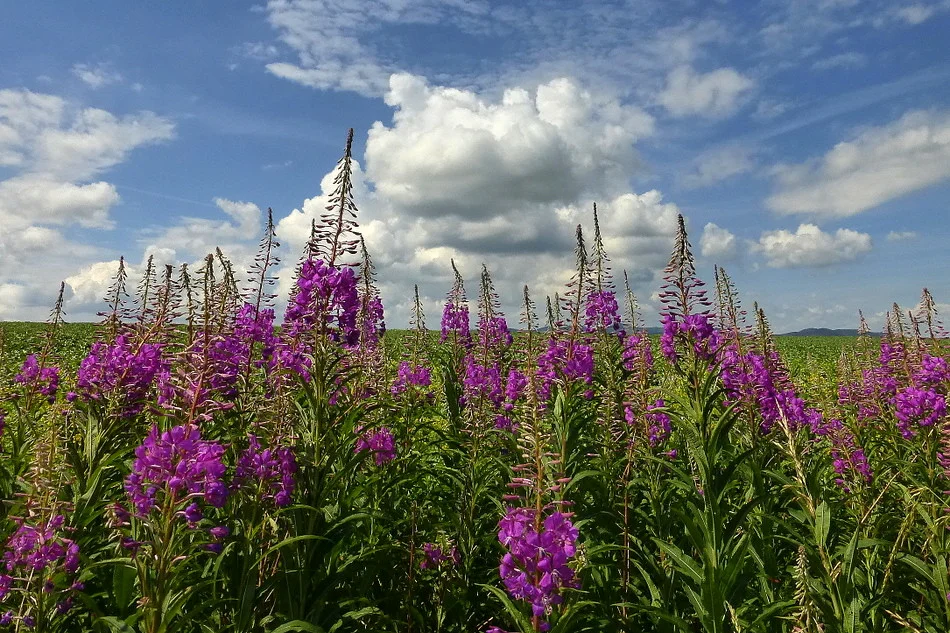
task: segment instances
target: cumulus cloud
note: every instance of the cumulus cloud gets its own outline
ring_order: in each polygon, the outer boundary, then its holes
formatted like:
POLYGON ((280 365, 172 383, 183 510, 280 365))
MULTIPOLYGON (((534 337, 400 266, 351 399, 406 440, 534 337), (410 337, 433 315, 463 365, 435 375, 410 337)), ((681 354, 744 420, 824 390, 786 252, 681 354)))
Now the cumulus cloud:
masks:
POLYGON ((714 223, 710 222, 705 225, 700 240, 701 256, 719 261, 726 261, 735 257, 737 250, 737 240, 735 235, 728 230, 720 227, 714 223))
POLYGON ((813 224, 801 224, 794 233, 787 230, 765 231, 752 249, 761 253, 766 259, 767 265, 774 268, 823 267, 854 260, 870 251, 872 246, 870 235, 843 228, 832 234, 823 231, 813 224))
POLYGON ((440 87, 430 87, 423 79, 410 75, 393 75, 385 102, 395 108, 392 126, 377 121, 369 131, 366 149, 366 170, 379 195, 414 214, 429 216, 453 215, 479 219, 494 213, 508 213, 511 207, 574 202, 584 192, 601 191, 609 183, 622 182, 635 165, 633 142, 652 131, 652 119, 640 109, 598 99, 569 79, 557 79, 538 87, 536 92, 514 87, 505 91, 500 101, 489 101, 474 92, 440 87))
MULTIPOLYGON (((96 108, 75 109, 63 98, 22 89, 0 89, 0 165, 9 168, 11 175, 0 181, 0 272, 0 282, 8 285, 8 295, 15 290, 47 296, 42 290, 54 286, 80 263, 99 256, 99 250, 86 244, 74 235, 77 228, 109 229, 113 226, 109 211, 120 201, 115 186, 98 178, 110 168, 126 160, 130 152, 136 148, 172 138, 174 126, 171 122, 149 112, 120 117, 96 108)), ((31 318, 46 316, 28 312, 31 318)))
POLYGON ((123 78, 122 75, 115 71, 111 65, 102 63, 94 65, 78 63, 72 67, 72 74, 78 78, 84 83, 94 89, 98 89, 108 85, 121 82, 123 78))
POLYGON ((780 165, 774 169, 778 190, 767 200, 767 206, 780 214, 806 214, 829 218, 852 216, 904 195, 950 178, 950 112, 914 111, 889 124, 866 129, 851 140, 839 143, 823 156, 795 165, 780 165))
POLYGON ((697 115, 709 117, 721 117, 730 115, 738 109, 742 99, 754 86, 754 81, 732 68, 722 68, 703 74, 697 73, 691 66, 683 65, 672 70, 668 75, 666 87, 658 96, 658 102, 674 117, 697 115))

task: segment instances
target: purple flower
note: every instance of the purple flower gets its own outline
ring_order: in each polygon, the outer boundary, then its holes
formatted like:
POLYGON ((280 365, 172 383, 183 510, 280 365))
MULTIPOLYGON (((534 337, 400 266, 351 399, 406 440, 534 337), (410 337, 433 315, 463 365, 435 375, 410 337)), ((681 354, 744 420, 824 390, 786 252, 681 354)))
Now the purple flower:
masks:
POLYGON ((533 615, 539 617, 549 614, 553 607, 563 602, 562 589, 579 587, 575 572, 570 564, 577 552, 578 532, 567 515, 556 510, 544 516, 538 516, 535 510, 521 507, 509 507, 505 515, 498 523, 498 539, 507 550, 500 563, 499 574, 506 589, 512 598, 530 603, 533 615))
POLYGON ((713 326, 708 316, 704 314, 688 314, 678 321, 672 314, 664 314, 662 318, 663 332, 661 339, 661 348, 667 359, 674 363, 678 362, 679 356, 678 343, 687 345, 695 356, 702 360, 709 361, 715 359, 720 343, 720 336, 713 326))
POLYGON ((538 360, 539 400, 544 403, 550 398, 554 383, 559 380, 569 383, 575 381, 582 381, 588 385, 592 385, 594 365, 593 349, 588 345, 569 340, 562 340, 551 337, 548 341, 548 348, 538 360))
POLYGON ((35 354, 29 354, 25 360, 19 372, 14 377, 14 381, 24 386, 32 392, 37 392, 46 397, 50 405, 54 402, 59 383, 59 367, 41 367, 35 354))
POLYGON ((912 424, 923 428, 933 426, 943 418, 947 412, 946 398, 932 389, 922 389, 911 386, 900 389, 890 401, 894 407, 899 429, 904 438, 909 439, 917 433, 911 429, 912 424))
POLYGON ((501 407, 504 397, 502 385, 502 381, 498 366, 494 364, 490 364, 486 367, 476 361, 474 355, 470 354, 465 357, 465 362, 463 378, 463 393, 462 400, 463 404, 485 401, 495 408, 501 407))
POLYGON ((619 306, 614 291, 602 291, 600 292, 593 292, 588 295, 585 307, 585 314, 584 327, 587 332, 594 332, 602 330, 622 337, 623 333, 619 306))
POLYGON ((198 428, 192 425, 184 425, 161 433, 155 425, 143 444, 136 448, 132 471, 125 481, 125 490, 137 516, 144 517, 159 503, 166 499, 176 505, 186 499, 201 497, 205 503, 215 507, 222 507, 229 491, 223 480, 226 468, 221 460, 226 448, 215 442, 202 440, 198 428))
POLYGON ((457 301, 450 298, 446 303, 444 307, 441 322, 441 342, 445 342, 453 333, 457 336, 464 346, 468 347, 471 343, 470 321, 468 305, 462 301, 457 301))
POLYGON ((230 529, 226 526, 221 525, 221 526, 212 527, 209 531, 210 536, 216 540, 221 540, 227 537, 230 533, 230 529))
POLYGON ((404 393, 412 387, 429 387, 431 384, 431 374, 430 369, 421 365, 412 365, 407 361, 403 361, 400 365, 397 372, 397 377, 391 388, 392 395, 399 395, 404 393))
POLYGON ((914 374, 914 381, 917 385, 938 388, 942 386, 946 387, 946 383, 950 382, 950 369, 946 358, 924 354, 921 359, 920 366, 914 374))
POLYGON ((280 447, 262 449, 259 439, 253 434, 248 434, 248 447, 238 459, 235 475, 232 485, 234 489, 247 488, 264 500, 271 502, 279 508, 290 504, 295 487, 295 479, 298 468, 293 451, 288 447, 280 447))
POLYGON ((356 324, 359 307, 356 276, 352 268, 331 266, 322 260, 307 259, 301 266, 294 295, 287 308, 284 319, 284 327, 290 337, 315 330, 328 333, 332 339, 347 345, 356 344, 359 334, 356 324))
POLYGON ((86 401, 99 401, 113 397, 118 403, 122 415, 133 415, 141 411, 154 378, 162 366, 162 346, 155 344, 134 344, 124 335, 119 335, 111 346, 101 342, 93 343, 88 355, 81 362, 77 376, 76 392, 72 399, 79 397, 86 401))
POLYGON ((479 347, 495 350, 504 350, 512 345, 513 339, 504 316, 498 316, 487 319, 480 319, 478 324, 479 342, 479 347))
POLYGON ((423 558, 420 562, 420 569, 438 569, 444 566, 450 567, 459 563, 461 559, 458 550, 454 545, 444 546, 437 545, 436 543, 425 543, 423 546, 423 558))
POLYGON ((395 447, 395 442, 391 431, 385 427, 380 427, 379 429, 365 433, 358 438, 354 452, 359 453, 365 451, 369 451, 373 453, 374 459, 377 466, 381 466, 393 460, 396 454, 395 447))

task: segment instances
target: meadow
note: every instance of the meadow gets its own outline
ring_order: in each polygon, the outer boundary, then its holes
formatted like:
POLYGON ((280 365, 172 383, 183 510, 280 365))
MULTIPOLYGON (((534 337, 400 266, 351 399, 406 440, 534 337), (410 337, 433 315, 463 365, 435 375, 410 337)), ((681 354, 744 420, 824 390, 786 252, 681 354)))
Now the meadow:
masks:
POLYGON ((458 269, 435 328, 416 295, 410 330, 387 331, 370 255, 359 237, 348 150, 338 167, 337 190, 302 255, 284 315, 274 314, 278 242, 270 221, 251 270, 238 273, 222 252, 211 254, 198 269, 149 269, 133 289, 121 264, 105 299, 99 324, 63 324, 62 293, 47 324, 3 324, 0 352, 0 545, 0 626, 19 631, 210 632, 581 632, 839 633, 950 630, 950 483, 950 432, 946 408, 950 351, 929 291, 911 311, 893 307, 881 338, 775 337, 760 307, 745 308, 727 273, 718 267, 709 290, 699 281, 682 217, 661 288, 663 334, 647 336, 630 289, 615 281, 594 211, 590 240, 578 226, 575 275, 561 293, 542 301, 524 287, 521 315, 504 315, 488 269, 468 285, 458 269))

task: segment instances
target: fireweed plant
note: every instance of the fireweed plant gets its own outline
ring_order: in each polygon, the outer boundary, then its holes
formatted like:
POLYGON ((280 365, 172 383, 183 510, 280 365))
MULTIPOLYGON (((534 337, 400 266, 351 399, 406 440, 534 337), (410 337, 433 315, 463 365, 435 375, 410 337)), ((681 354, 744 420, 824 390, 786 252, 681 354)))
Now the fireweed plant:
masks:
POLYGON ((626 274, 614 276, 595 206, 590 229, 576 228, 575 271, 566 287, 544 300, 542 318, 526 286, 519 330, 512 329, 487 266, 468 288, 456 261, 437 330, 429 332, 417 287, 408 332, 387 332, 373 261, 357 226, 350 133, 325 212, 312 219, 310 239, 297 260, 286 303, 277 303, 275 274, 282 254, 270 213, 255 260, 245 275, 218 250, 194 267, 160 267, 150 259, 135 289, 121 259, 93 339, 79 351, 65 334, 62 291, 37 346, 20 354, 0 339, 0 630, 159 632, 575 632, 841 633, 950 630, 950 352, 933 296, 926 289, 914 310, 892 306, 882 336, 872 336, 862 319, 861 336, 843 351, 837 370, 800 376, 779 352, 761 307, 744 308, 727 271, 716 267, 709 292, 699 278, 682 217, 660 290, 662 334, 653 337, 644 330, 626 274))

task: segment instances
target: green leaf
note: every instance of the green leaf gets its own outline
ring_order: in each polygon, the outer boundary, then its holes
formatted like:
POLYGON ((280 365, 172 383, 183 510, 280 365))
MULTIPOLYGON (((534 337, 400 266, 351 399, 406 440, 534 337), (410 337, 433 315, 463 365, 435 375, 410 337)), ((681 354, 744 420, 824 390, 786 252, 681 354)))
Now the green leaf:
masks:
POLYGON ((822 501, 816 510, 815 525, 815 536, 816 542, 819 547, 824 548, 830 531, 831 515, 831 510, 826 501, 822 501))

